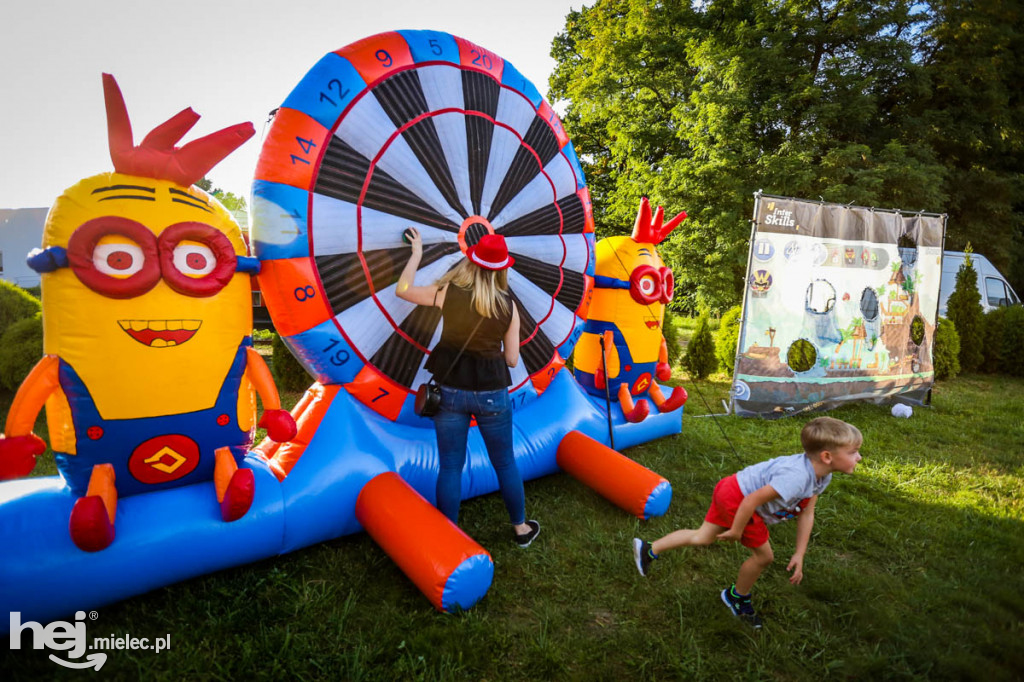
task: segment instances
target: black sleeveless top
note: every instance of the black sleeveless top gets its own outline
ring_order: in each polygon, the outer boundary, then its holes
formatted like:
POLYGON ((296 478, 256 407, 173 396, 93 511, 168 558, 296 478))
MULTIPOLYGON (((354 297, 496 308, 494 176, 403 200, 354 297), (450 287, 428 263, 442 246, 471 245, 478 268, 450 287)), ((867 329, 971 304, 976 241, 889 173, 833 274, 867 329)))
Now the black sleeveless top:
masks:
POLYGON ((504 358, 502 340, 508 329, 512 316, 512 302, 509 294, 503 294, 508 304, 508 311, 503 313, 499 310, 496 317, 484 318, 478 314, 472 304, 472 291, 450 284, 447 289, 442 310, 443 327, 441 337, 436 347, 432 350, 425 366, 442 385, 466 390, 481 391, 502 389, 511 385, 511 377, 504 358), (465 344, 471 333, 473 338, 465 344), (459 356, 464 343, 466 347, 459 356), (472 333, 479 321, 479 327, 472 333))

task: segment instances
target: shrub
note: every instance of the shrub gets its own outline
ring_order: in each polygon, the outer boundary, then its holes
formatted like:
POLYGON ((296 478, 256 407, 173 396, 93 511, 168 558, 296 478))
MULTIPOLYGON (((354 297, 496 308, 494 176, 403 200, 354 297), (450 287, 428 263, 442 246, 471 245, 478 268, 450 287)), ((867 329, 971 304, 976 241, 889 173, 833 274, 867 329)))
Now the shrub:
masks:
POLYGON ((23 318, 10 325, 0 338, 0 384, 11 391, 16 391, 43 354, 43 326, 41 313, 37 313, 29 317, 23 318))
POLYGON ((313 380, 287 347, 278 334, 274 334, 271 344, 272 352, 272 371, 279 391, 304 391, 309 387, 313 380))
POLYGON ((982 331, 983 347, 983 359, 980 369, 985 372, 992 373, 999 373, 1002 369, 1002 351, 1004 330, 1006 314, 1008 309, 1001 307, 984 314, 982 331))
POLYGON ((724 313, 721 319, 719 328, 714 337, 717 358, 720 366, 731 375, 734 370, 735 360, 741 325, 742 306, 734 306, 724 313))
POLYGON ((255 345, 259 345, 263 344, 272 343, 274 338, 276 335, 272 330, 266 329, 254 329, 252 333, 252 338, 255 345))
POLYGON ((956 276, 956 285, 948 300, 947 308, 949 320, 953 322, 960 339, 959 363, 963 372, 974 372, 982 363, 983 359, 982 349, 983 345, 983 309, 980 303, 980 293, 977 286, 977 275, 970 258, 970 250, 956 276))
POLYGON ((710 332, 707 315, 702 315, 699 320, 696 331, 690 340, 683 357, 682 364, 692 379, 703 379, 716 370, 718 364, 715 351, 715 343, 710 332))
POLYGON ((0 280, 0 337, 15 322, 32 316, 41 311, 41 305, 40 301, 21 288, 4 280, 0 280))
POLYGON ((680 340, 680 318, 666 309, 664 313, 663 335, 666 341, 669 366, 676 366, 682 357, 683 351, 680 340))
POLYGON ((960 339, 954 323, 947 319, 940 317, 936 326, 933 343, 933 355, 934 375, 936 380, 952 379, 958 375, 961 369, 959 360, 960 348, 960 339))
POLYGON ((1018 305, 1006 308, 1003 318, 1003 327, 1000 368, 1003 373, 1019 377, 1024 376, 1024 307, 1018 305))

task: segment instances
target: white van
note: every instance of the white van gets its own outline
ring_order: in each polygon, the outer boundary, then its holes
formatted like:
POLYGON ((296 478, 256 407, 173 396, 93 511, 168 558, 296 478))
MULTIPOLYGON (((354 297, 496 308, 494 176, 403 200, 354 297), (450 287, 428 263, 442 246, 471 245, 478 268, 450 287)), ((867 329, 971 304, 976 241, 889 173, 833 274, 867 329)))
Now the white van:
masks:
MULTIPOLYGON (((983 309, 987 312, 1001 306, 1020 304, 1020 299, 1005 278, 986 257, 977 253, 971 253, 972 264, 977 274, 977 282, 983 309)), ((955 287, 957 273, 964 261, 966 253, 954 251, 944 251, 943 256, 939 300, 939 314, 945 318, 947 311, 947 302, 955 287)))

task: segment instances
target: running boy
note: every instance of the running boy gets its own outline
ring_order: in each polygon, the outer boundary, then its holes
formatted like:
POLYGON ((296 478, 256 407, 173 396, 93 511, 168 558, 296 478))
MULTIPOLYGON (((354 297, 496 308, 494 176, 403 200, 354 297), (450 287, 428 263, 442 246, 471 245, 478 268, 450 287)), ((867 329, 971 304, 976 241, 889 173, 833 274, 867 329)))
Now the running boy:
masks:
POLYGON ((634 537, 633 548, 636 567, 642 576, 647 576, 652 561, 665 551, 684 546, 706 546, 718 541, 741 542, 752 554, 741 566, 735 583, 721 592, 721 598, 732 613, 755 628, 761 628, 761 622, 751 604, 751 591, 756 579, 774 559, 767 525, 797 518, 797 530, 795 551, 787 566, 792 584, 799 584, 803 577, 803 562, 813 526, 815 505, 819 495, 830 483, 833 471, 852 474, 861 458, 862 435, 856 427, 835 418, 821 417, 808 422, 801 432, 802 453, 774 458, 748 467, 719 481, 703 524, 696 530, 677 530, 652 543, 634 537))

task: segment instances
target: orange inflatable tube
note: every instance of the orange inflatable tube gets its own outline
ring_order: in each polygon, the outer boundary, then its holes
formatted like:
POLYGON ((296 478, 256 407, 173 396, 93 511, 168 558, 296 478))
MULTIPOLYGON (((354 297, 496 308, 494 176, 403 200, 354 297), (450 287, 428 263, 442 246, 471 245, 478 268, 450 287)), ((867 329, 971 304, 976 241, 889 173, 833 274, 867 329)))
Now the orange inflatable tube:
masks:
POLYGON ((667 511, 672 495, 671 485, 666 479, 610 448, 578 431, 570 431, 562 440, 557 448, 556 461, 559 467, 618 506, 643 520, 662 515, 667 511))
POLYGON ((449 612, 470 607, 488 591, 493 578, 493 561, 489 553, 442 514, 393 471, 378 475, 363 487, 356 501, 356 518, 369 534, 438 610, 449 612))

